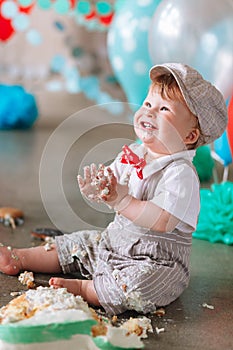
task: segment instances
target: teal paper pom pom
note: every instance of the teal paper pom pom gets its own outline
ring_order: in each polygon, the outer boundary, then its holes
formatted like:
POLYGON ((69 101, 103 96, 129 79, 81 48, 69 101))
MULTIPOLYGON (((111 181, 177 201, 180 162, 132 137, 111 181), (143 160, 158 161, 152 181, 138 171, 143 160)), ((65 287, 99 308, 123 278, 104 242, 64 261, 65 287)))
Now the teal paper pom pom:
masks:
POLYGON ((233 182, 224 182, 220 184, 213 184, 210 189, 201 189, 200 193, 201 197, 201 206, 198 224, 197 227, 196 232, 193 233, 193 237, 200 239, 207 240, 213 243, 219 242, 224 243, 229 245, 233 244, 233 182))
POLYGON ((16 85, 13 86, 0 84, 0 130, 21 129, 25 129, 30 128, 38 117, 38 110, 34 96, 25 91, 23 87, 16 85))

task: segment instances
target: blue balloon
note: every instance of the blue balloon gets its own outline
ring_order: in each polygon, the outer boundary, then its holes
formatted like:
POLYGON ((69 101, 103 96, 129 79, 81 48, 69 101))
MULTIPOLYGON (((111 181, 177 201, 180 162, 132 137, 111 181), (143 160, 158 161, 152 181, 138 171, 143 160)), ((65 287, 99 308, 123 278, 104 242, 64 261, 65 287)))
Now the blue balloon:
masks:
POLYGON ((214 150, 216 154, 220 157, 223 162, 223 165, 226 166, 232 163, 232 158, 228 140, 227 134, 226 130, 221 137, 214 141, 214 150))
POLYGON ((123 2, 114 15, 114 19, 108 33, 108 53, 110 62, 114 72, 126 95, 128 102, 132 104, 140 105, 146 96, 150 82, 149 75, 149 70, 152 64, 149 54, 148 43, 148 31, 151 24, 152 16, 155 10, 161 1, 161 0, 128 0, 123 2))
POLYGON ((31 94, 25 91, 23 87, 15 85, 0 85, 0 130, 19 129, 25 129, 30 128, 38 117, 38 111, 36 102, 35 97, 31 94))

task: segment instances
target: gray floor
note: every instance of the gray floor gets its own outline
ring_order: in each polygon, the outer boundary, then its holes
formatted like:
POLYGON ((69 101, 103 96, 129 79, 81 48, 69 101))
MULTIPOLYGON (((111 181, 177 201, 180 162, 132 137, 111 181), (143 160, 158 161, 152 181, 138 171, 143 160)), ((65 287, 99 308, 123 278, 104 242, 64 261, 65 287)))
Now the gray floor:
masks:
MULTIPOLYGON (((0 207, 7 206, 19 207, 25 214, 25 222, 23 226, 18 226, 14 231, 10 228, 0 225, 0 242, 9 245, 20 247, 36 245, 41 242, 31 238, 30 231, 36 227, 58 227, 69 232, 75 229, 86 227, 105 227, 112 217, 112 213, 103 208, 99 209, 87 205, 80 196, 76 182, 76 176, 84 164, 92 161, 99 162, 112 159, 122 143, 133 138, 133 133, 128 121, 123 121, 117 117, 112 118, 106 112, 96 107, 81 113, 72 121, 63 123, 61 128, 56 129, 60 122, 59 118, 48 121, 44 114, 32 130, 23 131, 0 132, 0 184, 1 188, 0 207)), ((164 317, 151 316, 153 327, 165 328, 165 332, 158 334, 152 333, 145 342, 145 350, 160 349, 172 350, 177 349, 228 350, 233 349, 232 331, 233 327, 233 248, 222 244, 212 244, 205 241, 193 240, 193 246, 191 263, 192 267, 190 286, 179 299, 165 309, 166 313, 164 317), (214 306, 214 309, 203 307, 203 303, 214 306)), ((10 292, 22 289, 16 277, 7 276, 0 273, 0 307, 11 299, 10 292)), ((37 284, 44 284, 50 276, 37 274, 36 278, 37 284)), ((125 319, 130 314, 121 316, 125 319)))

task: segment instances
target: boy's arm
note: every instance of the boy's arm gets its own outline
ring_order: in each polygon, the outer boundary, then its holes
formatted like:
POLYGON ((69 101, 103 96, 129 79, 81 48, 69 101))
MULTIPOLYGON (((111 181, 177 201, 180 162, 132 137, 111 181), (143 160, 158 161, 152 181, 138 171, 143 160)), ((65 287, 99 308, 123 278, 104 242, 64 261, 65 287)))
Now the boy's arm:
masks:
POLYGON ((135 198, 128 194, 128 186, 119 184, 111 169, 107 167, 108 176, 104 175, 104 165, 97 168, 94 164, 90 167, 85 167, 84 172, 84 178, 78 175, 78 180, 80 188, 82 194, 86 196, 87 198, 91 196, 92 200, 101 200, 103 201, 112 208, 133 222, 137 225, 157 231, 164 232, 170 232, 174 230, 179 220, 174 216, 165 210, 150 201, 142 201, 135 198), (108 190, 107 194, 102 194, 102 190, 107 186, 108 190), (98 187, 95 183, 98 178, 98 187))
POLYGON ((115 208, 117 211, 137 225, 156 231, 163 232, 169 232, 173 231, 180 220, 165 210, 153 203, 149 201, 142 201, 135 198, 127 194, 115 208))
POLYGON ((111 191, 109 195, 106 198, 106 203, 116 211, 124 216, 133 222, 137 225, 156 231, 165 232, 169 232, 173 231, 180 220, 164 209, 160 207, 154 203, 150 201, 145 201, 137 199, 132 196, 128 194, 128 186, 117 183, 115 185, 114 191, 111 191))

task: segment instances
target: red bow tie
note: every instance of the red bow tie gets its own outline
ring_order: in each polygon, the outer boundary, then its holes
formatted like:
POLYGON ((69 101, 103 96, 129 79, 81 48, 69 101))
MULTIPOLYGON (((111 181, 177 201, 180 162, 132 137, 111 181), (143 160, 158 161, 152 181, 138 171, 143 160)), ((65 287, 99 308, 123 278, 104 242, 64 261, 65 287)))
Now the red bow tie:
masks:
POLYGON ((129 164, 133 166, 136 170, 137 174, 140 179, 143 179, 143 176, 142 171, 146 164, 146 162, 144 158, 140 158, 126 145, 124 145, 122 149, 123 151, 123 153, 120 160, 122 164, 129 164))

